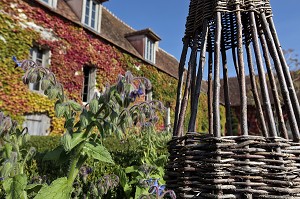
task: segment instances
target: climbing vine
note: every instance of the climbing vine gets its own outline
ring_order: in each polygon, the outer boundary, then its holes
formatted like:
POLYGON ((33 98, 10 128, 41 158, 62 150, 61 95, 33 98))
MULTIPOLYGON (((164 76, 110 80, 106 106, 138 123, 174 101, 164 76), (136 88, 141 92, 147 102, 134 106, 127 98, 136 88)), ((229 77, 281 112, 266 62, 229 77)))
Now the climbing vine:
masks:
MULTIPOLYGON (((116 78, 118 74, 123 74, 129 69, 133 74, 149 78, 153 85, 153 98, 160 100, 165 103, 169 102, 173 111, 175 109, 176 89, 177 80, 174 78, 152 66, 120 50, 102 39, 70 21, 62 18, 57 15, 51 14, 39 7, 30 5, 24 1, 20 0, 1 0, 0 5, 1 9, 0 14, 0 73, 1 77, 0 88, 0 110, 7 112, 19 121, 23 121, 23 115, 27 113, 47 113, 51 120, 51 134, 60 134, 63 130, 63 122, 54 117, 53 108, 54 102, 46 98, 42 95, 31 91, 25 86, 20 81, 22 75, 20 69, 14 70, 10 67, 14 64, 10 58, 15 55, 19 59, 25 59, 29 57, 29 52, 33 45, 37 45, 41 48, 50 50, 51 54, 51 61, 50 65, 51 69, 56 75, 70 98, 80 102, 83 84, 83 77, 82 66, 88 66, 97 68, 96 81, 96 88, 101 91, 106 83, 110 83, 116 78)), ((200 100, 206 100, 203 95, 200 100)))

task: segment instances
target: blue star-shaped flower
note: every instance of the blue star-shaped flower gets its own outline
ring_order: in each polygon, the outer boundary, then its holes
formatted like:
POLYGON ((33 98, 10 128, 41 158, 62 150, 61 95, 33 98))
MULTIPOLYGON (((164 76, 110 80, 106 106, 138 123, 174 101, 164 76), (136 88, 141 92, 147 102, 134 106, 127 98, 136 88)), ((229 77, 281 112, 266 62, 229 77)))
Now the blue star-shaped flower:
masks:
POLYGON ((159 185, 158 180, 156 179, 151 187, 150 186, 149 193, 152 194, 160 196, 163 194, 166 186, 164 185, 159 185))
POLYGON ((16 56, 14 56, 13 55, 12 60, 16 63, 15 68, 20 67, 22 63, 21 62, 17 60, 16 56))

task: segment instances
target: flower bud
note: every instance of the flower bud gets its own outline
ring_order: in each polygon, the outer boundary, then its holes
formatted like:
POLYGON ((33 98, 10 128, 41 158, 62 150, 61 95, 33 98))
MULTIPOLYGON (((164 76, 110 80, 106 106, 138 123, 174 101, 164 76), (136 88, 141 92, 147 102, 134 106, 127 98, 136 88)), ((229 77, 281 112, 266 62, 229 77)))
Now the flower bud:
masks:
POLYGON ((23 76, 22 80, 25 85, 29 84, 29 79, 25 76, 23 76))
POLYGON ((41 83, 41 89, 44 90, 48 89, 51 83, 50 80, 46 79, 43 79, 41 83))
POLYGON ((58 95, 58 90, 56 88, 52 88, 50 89, 49 89, 47 93, 50 100, 51 99, 55 99, 58 95))
POLYGON ((76 102, 72 100, 69 101, 70 106, 74 109, 72 110, 79 111, 82 109, 82 106, 76 102))
POLYGON ((122 80, 121 80, 119 81, 118 82, 116 88, 118 93, 122 94, 123 92, 124 94, 124 84, 122 80))
POLYGON ((94 99, 91 100, 89 104, 89 108, 92 113, 96 114, 99 109, 99 104, 98 100, 94 98, 94 99))
POLYGON ((133 77, 132 73, 129 71, 128 70, 125 74, 126 83, 131 84, 132 83, 134 78, 133 77))
POLYGON ((29 73, 29 78, 28 76, 30 83, 36 83, 38 78, 38 77, 37 73, 33 72, 30 74, 29 73))

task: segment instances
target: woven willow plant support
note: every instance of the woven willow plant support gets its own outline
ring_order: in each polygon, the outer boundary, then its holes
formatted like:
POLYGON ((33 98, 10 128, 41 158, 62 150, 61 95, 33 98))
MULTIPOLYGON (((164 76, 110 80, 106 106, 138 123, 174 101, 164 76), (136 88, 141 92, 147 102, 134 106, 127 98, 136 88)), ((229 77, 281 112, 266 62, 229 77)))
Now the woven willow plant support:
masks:
POLYGON ((169 144, 170 155, 165 177, 168 188, 175 190, 179 199, 180 198, 300 198, 300 146, 299 142, 300 108, 289 70, 275 29, 269 0, 191 0, 186 24, 186 28, 179 68, 179 77, 173 137, 169 144), (198 108, 198 104, 203 76, 205 66, 208 71, 208 105, 209 131, 207 135, 196 134, 196 119, 198 108), (228 70, 235 70, 239 85, 240 103, 240 116, 239 120, 240 128, 239 136, 233 136, 230 105, 230 98, 228 78, 228 70), (254 101, 262 135, 252 136, 248 134, 247 102, 247 93, 251 90, 254 101), (220 94, 224 95, 224 101, 226 112, 226 136, 222 136, 220 118, 220 94), (289 126, 292 133, 292 139, 288 138, 287 127, 283 116, 283 112, 287 113, 289 126), (248 68, 252 89, 246 88, 246 72, 248 68), (186 73, 184 67, 188 53, 190 55, 186 73), (233 67, 227 64, 228 53, 232 59, 233 67), (191 106, 191 115, 186 117, 187 105, 191 106), (224 88, 221 93, 219 80, 223 78, 224 88), (184 123, 188 123, 188 133, 184 134, 184 123), (272 70, 273 65, 276 72, 272 70))

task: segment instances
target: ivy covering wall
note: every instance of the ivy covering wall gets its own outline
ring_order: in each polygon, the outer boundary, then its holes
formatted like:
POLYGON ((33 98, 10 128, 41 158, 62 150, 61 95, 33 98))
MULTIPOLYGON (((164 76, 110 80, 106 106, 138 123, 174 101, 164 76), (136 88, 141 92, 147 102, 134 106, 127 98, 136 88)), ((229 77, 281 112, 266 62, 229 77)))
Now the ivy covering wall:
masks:
MULTIPOLYGON (((70 98, 80 101, 83 84, 83 77, 82 66, 91 66, 97 68, 96 81, 96 87, 101 91, 104 84, 114 81, 119 73, 124 74, 128 69, 136 75, 148 77, 153 85, 153 98, 161 101, 170 103, 172 109, 175 109, 176 90, 177 80, 174 78, 152 66, 126 53, 106 42, 99 37, 87 31, 81 27, 56 15, 47 13, 46 11, 39 7, 32 6, 21 0, 0 0, 0 7, 0 101, 0 110, 4 111, 18 121, 22 121, 24 114, 31 113, 46 113, 51 119, 51 134, 59 134, 63 133, 63 121, 54 116, 53 106, 55 102, 49 100, 41 94, 29 90, 21 81, 23 72, 19 69, 15 69, 11 56, 15 56, 20 60, 29 58, 29 52, 34 44, 51 51, 51 60, 50 67, 64 87, 70 98)), ((206 100, 206 96, 202 95, 200 100, 202 107, 199 112, 198 123, 198 130, 202 132, 207 131, 208 123, 204 116, 207 115, 206 100)))

